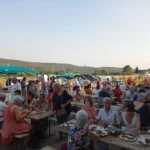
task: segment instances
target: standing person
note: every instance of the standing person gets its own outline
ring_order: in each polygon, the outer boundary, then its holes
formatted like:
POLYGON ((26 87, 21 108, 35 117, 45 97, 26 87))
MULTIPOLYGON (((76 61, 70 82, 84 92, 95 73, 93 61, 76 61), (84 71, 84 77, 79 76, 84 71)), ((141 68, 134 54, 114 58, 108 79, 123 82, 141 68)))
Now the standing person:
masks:
POLYGON ((107 85, 111 85, 111 83, 108 77, 106 83, 107 85))
POLYGON ((49 103, 51 109, 51 103, 54 92, 53 89, 49 89, 49 92, 46 98, 46 99, 49 103))
POLYGON ((42 82, 41 89, 41 93, 45 94, 46 97, 47 94, 47 87, 46 89, 47 85, 45 81, 44 82, 44 78, 43 76, 41 80, 42 82))
POLYGON ((55 84, 55 78, 54 75, 51 79, 50 85, 50 89, 54 88, 53 87, 54 82, 55 84))
POLYGON ((121 98, 120 98, 122 94, 122 92, 119 87, 119 85, 117 85, 115 89, 113 89, 114 98, 115 97, 117 98, 115 100, 120 103, 121 102, 121 98))
POLYGON ((98 97, 100 90, 100 85, 97 85, 95 91, 95 96, 98 97))
POLYGON ((59 124, 66 122, 68 119, 68 117, 71 111, 71 108, 72 96, 67 93, 65 89, 64 92, 61 88, 61 85, 58 83, 54 83, 53 86, 54 94, 52 98, 52 102, 51 106, 52 110, 53 113, 55 109, 56 110, 57 118, 58 125, 59 124))
POLYGON ((17 90, 20 90, 21 92, 21 86, 16 77, 12 77, 14 78, 12 79, 13 85, 11 87, 11 98, 12 100, 15 95, 15 91, 17 90))
POLYGON ((1 130, 4 119, 4 112, 7 106, 4 102, 6 97, 6 95, 4 94, 0 94, 0 128, 1 130))
POLYGON ((30 92, 34 93, 35 98, 37 95, 37 87, 34 81, 30 81, 30 83, 29 87, 28 92, 30 92))
POLYGON ((27 91, 26 86, 27 88, 26 83, 26 78, 25 76, 21 82, 22 94, 22 95, 26 95, 26 91, 27 93, 26 89, 27 91))
POLYGON ((102 87, 102 81, 100 77, 99 80, 97 83, 99 86, 101 90, 102 87))
POLYGON ((62 85, 62 81, 58 75, 57 80, 57 82, 61 85, 62 85))
POLYGON ((120 88, 123 93, 127 92, 126 91, 126 87, 125 83, 122 83, 122 85, 120 85, 120 88))
POLYGON ((49 91, 50 87, 50 80, 51 79, 47 78, 47 88, 49 91))

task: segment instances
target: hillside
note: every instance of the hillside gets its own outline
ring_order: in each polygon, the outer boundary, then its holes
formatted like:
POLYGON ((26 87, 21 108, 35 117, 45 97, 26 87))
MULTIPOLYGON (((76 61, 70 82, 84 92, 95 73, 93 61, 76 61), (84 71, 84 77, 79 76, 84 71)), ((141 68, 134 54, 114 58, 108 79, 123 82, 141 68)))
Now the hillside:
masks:
POLYGON ((0 58, 0 65, 8 65, 6 64, 17 66, 29 68, 34 69, 41 71, 43 71, 47 70, 52 66, 56 69, 54 70, 61 71, 74 72, 86 73, 90 73, 89 74, 94 72, 96 68, 97 69, 101 70, 103 69, 107 71, 108 72, 122 72, 122 68, 110 67, 98 67, 100 68, 85 66, 78 66, 70 64, 66 64, 54 63, 48 63, 32 62, 22 61, 18 60, 6 59, 0 58))

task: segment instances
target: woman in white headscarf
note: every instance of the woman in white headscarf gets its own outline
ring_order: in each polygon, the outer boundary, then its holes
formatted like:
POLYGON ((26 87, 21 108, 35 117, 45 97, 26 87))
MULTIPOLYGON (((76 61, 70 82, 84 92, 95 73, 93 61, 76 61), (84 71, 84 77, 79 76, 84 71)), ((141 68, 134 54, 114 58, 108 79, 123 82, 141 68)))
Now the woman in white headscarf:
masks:
MULTIPOLYGON (((22 113, 19 107, 21 106, 23 100, 21 96, 14 96, 12 100, 12 103, 8 105, 5 111, 4 116, 4 122, 2 127, 1 136, 1 142, 6 145, 10 144, 13 139, 15 135, 17 135, 25 133, 31 133, 32 129, 33 129, 31 125, 27 124, 24 120, 24 118, 28 116, 29 114, 29 112, 22 113)), ((28 146, 26 144, 28 143, 24 143, 24 146, 28 146)))

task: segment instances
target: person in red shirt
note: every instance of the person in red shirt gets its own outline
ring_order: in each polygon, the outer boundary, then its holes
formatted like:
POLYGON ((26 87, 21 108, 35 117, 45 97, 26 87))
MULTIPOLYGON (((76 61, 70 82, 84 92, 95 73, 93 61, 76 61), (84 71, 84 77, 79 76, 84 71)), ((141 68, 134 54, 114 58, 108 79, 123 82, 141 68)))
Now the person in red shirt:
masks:
POLYGON ((119 87, 119 85, 116 85, 116 87, 113 91, 114 97, 116 97, 116 99, 115 100, 119 102, 121 102, 121 98, 120 98, 122 94, 122 92, 119 87))

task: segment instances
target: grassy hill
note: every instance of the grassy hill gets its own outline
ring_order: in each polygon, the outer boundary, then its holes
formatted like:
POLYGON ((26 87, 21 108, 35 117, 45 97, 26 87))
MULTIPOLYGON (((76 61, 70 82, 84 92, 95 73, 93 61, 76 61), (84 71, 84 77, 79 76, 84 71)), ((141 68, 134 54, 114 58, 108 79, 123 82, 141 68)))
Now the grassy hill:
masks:
POLYGON ((56 69, 54 70, 60 71, 75 72, 86 73, 90 74, 94 72, 96 68, 97 69, 101 70, 103 69, 107 71, 108 72, 114 72, 112 73, 117 72, 122 72, 122 68, 110 67, 98 67, 100 68, 85 66, 78 66, 70 64, 66 64, 54 63, 45 63, 35 62, 19 61, 21 60, 6 59, 0 58, 0 65, 8 65, 6 64, 17 66, 24 67, 32 69, 35 69, 41 71, 45 71, 49 69, 49 68, 53 66, 56 69))

